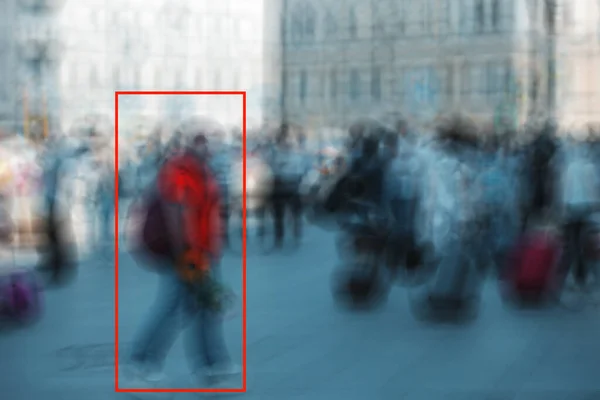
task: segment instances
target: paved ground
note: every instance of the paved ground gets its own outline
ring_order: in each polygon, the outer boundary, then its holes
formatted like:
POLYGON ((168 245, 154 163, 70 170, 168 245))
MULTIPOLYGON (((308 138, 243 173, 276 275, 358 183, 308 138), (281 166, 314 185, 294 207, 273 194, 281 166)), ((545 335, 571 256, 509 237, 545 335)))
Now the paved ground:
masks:
MULTIPOLYGON (((503 307, 493 287, 486 288, 482 313, 475 323, 465 326, 434 326, 415 321, 408 311, 406 291, 399 289, 394 292, 387 306, 376 312, 365 314, 344 312, 334 307, 329 290, 329 272, 336 259, 331 234, 309 229, 303 248, 294 253, 262 256, 251 250, 248 259, 248 372, 248 393, 237 396, 247 399, 313 399, 502 400, 600 400, 600 356, 598 310, 590 309, 578 313, 565 311, 513 312, 503 307)), ((97 258, 82 264, 78 281, 70 288, 46 292, 46 315, 38 325, 23 330, 7 332, 0 337, 0 392, 9 400, 55 399, 64 400, 128 398, 129 394, 114 394, 113 348, 114 344, 114 270, 110 262, 97 258)), ((154 277, 139 269, 123 256, 120 269, 120 338, 125 348, 154 292, 154 277)), ((184 387, 188 383, 186 361, 179 342, 169 360, 168 369, 174 386, 184 387)), ((227 340, 233 354, 241 357, 241 323, 240 318, 227 322, 227 340)), ((225 277, 239 291, 241 263, 236 257, 226 257, 224 264, 225 277)), ((177 394, 176 399, 209 397, 201 394, 177 394)))

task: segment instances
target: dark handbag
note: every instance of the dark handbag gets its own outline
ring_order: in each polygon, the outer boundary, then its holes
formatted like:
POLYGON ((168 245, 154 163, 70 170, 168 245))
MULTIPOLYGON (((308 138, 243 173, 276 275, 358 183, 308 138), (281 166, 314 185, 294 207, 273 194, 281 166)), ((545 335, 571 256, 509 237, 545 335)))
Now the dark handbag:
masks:
POLYGON ((171 260, 175 260, 175 253, 168 232, 167 220, 165 207, 158 194, 148 198, 146 219, 143 227, 142 236, 142 242, 145 246, 146 250, 151 254, 163 258, 167 258, 171 260))
POLYGON ((151 258, 173 262, 176 260, 176 253, 169 236, 167 222, 167 216, 164 204, 157 191, 152 191, 130 206, 129 210, 128 235, 130 237, 128 247, 131 254, 145 264, 151 258))

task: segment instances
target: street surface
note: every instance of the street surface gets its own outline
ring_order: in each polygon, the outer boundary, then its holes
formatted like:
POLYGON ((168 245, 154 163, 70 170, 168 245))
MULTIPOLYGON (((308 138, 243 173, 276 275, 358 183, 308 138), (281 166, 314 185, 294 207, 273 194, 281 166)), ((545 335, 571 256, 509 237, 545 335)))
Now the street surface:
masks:
MULTIPOLYGON (((576 312, 564 310, 515 312, 504 307, 493 284, 486 288, 480 318, 470 325, 434 325, 416 321, 409 312, 406 290, 399 288, 394 290, 388 304, 380 310, 368 313, 345 312, 336 308, 330 294, 330 271, 337 261, 332 234, 308 227, 302 248, 264 256, 250 247, 247 264, 247 393, 232 396, 251 400, 266 399, 353 400, 376 399, 437 400, 584 400, 600 399, 600 353, 598 308, 576 312)), ((0 394, 7 400, 102 400, 131 398, 130 394, 114 394, 114 269, 111 261, 95 257, 82 262, 78 279, 71 287, 45 292, 45 316, 36 326, 5 332, 0 337, 0 394)), ((120 260, 120 312, 119 335, 121 348, 124 353, 154 296, 155 276, 136 266, 125 254, 120 260)), ((170 355, 166 369, 171 387, 191 387, 183 347, 178 341, 170 355)), ((241 317, 226 322, 227 342, 234 359, 241 361, 241 317)), ((223 261, 223 272, 226 279, 239 294, 241 286, 241 260, 229 254, 223 261)), ((175 394, 174 399, 208 398, 215 394, 175 394)), ((241 380, 234 381, 225 386, 241 386, 241 380)))

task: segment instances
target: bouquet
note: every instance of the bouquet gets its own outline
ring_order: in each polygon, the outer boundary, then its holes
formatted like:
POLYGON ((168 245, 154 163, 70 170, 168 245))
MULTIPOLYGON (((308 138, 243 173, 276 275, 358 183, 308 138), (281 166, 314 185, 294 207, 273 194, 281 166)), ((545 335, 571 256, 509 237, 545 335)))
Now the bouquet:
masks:
POLYGON ((221 314, 228 314, 233 308, 236 302, 236 297, 232 290, 214 277, 211 273, 210 268, 210 260, 206 255, 199 252, 189 251, 180 262, 179 267, 179 271, 180 277, 186 281, 195 295, 199 307, 221 314))
POLYGON ((236 302, 236 297, 232 290, 227 286, 212 277, 206 276, 204 279, 196 283, 193 287, 199 307, 221 314, 228 314, 233 308, 236 302))

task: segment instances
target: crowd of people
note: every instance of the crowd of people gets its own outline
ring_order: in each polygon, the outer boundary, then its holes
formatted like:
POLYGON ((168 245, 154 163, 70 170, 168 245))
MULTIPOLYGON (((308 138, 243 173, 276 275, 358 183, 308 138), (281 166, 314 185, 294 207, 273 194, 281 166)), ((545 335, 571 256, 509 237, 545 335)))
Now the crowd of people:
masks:
MULTIPOLYGON (((231 296, 220 281, 219 266, 223 251, 239 232, 229 221, 240 211, 244 192, 252 214, 259 220, 258 233, 262 238, 272 222, 274 248, 282 248, 288 219, 296 245, 302 240, 304 217, 316 225, 335 229, 340 237, 350 238, 353 246, 341 249, 349 264, 336 294, 356 304, 367 304, 385 296, 394 280, 418 277, 425 294, 417 303, 429 311, 461 311, 477 303, 483 279, 491 273, 507 280, 533 236, 543 231, 541 249, 549 232, 560 241, 561 256, 556 265, 552 296, 559 293, 572 277, 573 285, 586 289, 596 281, 595 265, 600 225, 598 217, 600 141, 592 130, 584 135, 573 135, 548 122, 517 132, 478 126, 464 117, 453 117, 425 130, 401 121, 392 127, 374 120, 360 120, 349 128, 346 145, 333 160, 324 160, 319 152, 309 151, 305 133, 286 124, 271 134, 247 143, 247 182, 242 183, 241 147, 224 143, 219 124, 183 126, 173 133, 165 144, 154 137, 135 159, 125 159, 116 167, 111 156, 96 151, 91 140, 81 142, 49 141, 40 154, 43 187, 42 206, 44 240, 40 270, 58 284, 75 271, 75 258, 65 236, 72 208, 59 201, 68 169, 93 172, 94 180, 87 178, 86 195, 90 202, 87 212, 95 217, 94 249, 104 252, 115 241, 111 233, 115 216, 114 199, 117 186, 120 214, 126 218, 127 248, 141 262, 160 272, 161 282, 156 304, 135 342, 127 378, 134 387, 158 385, 164 361, 179 325, 173 321, 182 310, 194 323, 193 370, 216 380, 241 372, 228 353, 221 334, 221 315, 231 296)), ((550 291, 543 281, 534 291, 550 291)), ((524 264, 551 263, 533 258, 524 264)))
MULTIPOLYGON (((322 197, 321 219, 334 215, 348 221, 348 216, 363 215, 362 231, 353 226, 352 236, 365 236, 365 226, 386 234, 377 238, 388 247, 380 250, 386 258, 385 266, 397 275, 399 269, 421 267, 425 264, 434 264, 434 268, 415 268, 434 273, 427 278, 423 298, 416 302, 435 314, 453 307, 456 311, 477 304, 483 278, 491 271, 503 279, 515 280, 514 269, 521 260, 515 259, 522 247, 535 253, 536 249, 530 245, 532 235, 545 245, 559 247, 562 253, 552 280, 560 287, 572 279, 574 285, 584 289, 595 281, 595 255, 597 224, 598 185, 597 136, 592 132, 563 132, 550 122, 527 128, 524 132, 500 131, 477 125, 463 117, 454 117, 440 123, 430 134, 412 129, 402 122, 392 129, 376 122, 355 124, 350 130, 352 154, 349 158, 348 167, 322 197), (549 242, 549 234, 557 241, 549 242)), ((371 301, 389 289, 389 276, 365 275, 363 270, 358 275, 354 272, 343 278, 344 296, 350 296, 353 302, 371 301)), ((541 267, 550 272, 554 266, 539 257, 525 264, 549 264, 541 267)), ((534 292, 546 292, 545 283, 541 277, 539 287, 527 289, 534 292)), ((560 289, 556 288, 547 296, 560 296, 560 289)))

